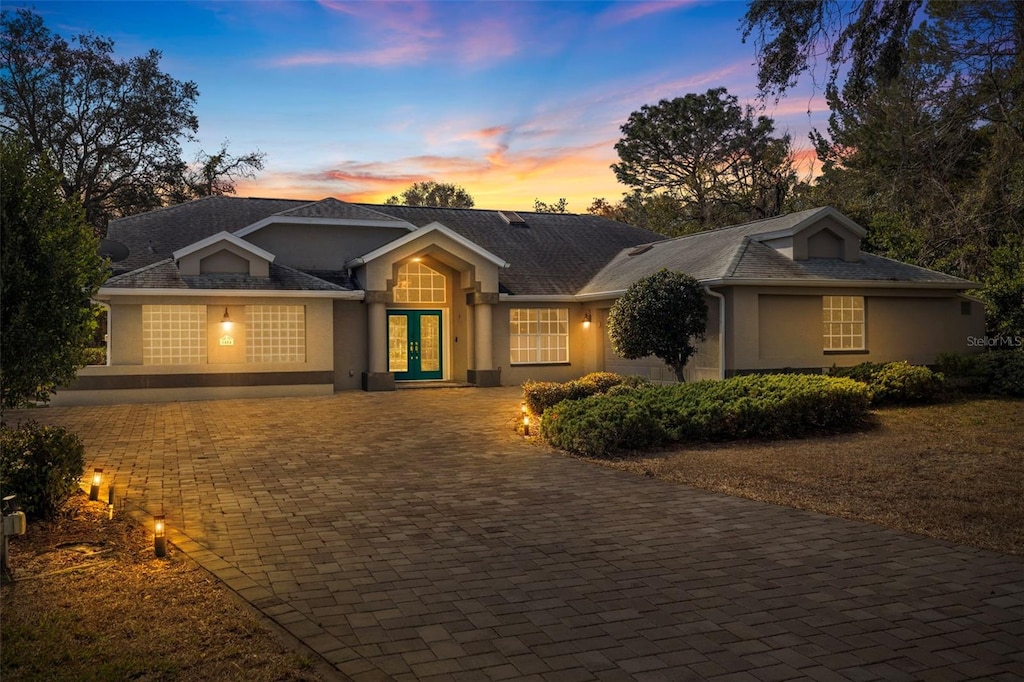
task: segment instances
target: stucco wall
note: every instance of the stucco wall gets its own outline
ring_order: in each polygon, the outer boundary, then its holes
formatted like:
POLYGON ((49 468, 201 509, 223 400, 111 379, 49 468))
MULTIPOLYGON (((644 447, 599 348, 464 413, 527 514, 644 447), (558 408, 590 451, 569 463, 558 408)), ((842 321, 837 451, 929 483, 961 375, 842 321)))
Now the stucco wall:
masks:
POLYGON ((349 260, 363 255, 393 240, 408 234, 407 230, 400 228, 318 225, 301 224, 272 224, 248 235, 244 239, 277 256, 274 262, 299 269, 320 270, 340 270, 349 260))
POLYGON ((729 296, 727 324, 729 338, 726 366, 730 373, 754 370, 827 368, 833 365, 848 366, 867 361, 882 362, 905 360, 915 364, 934 364, 937 354, 945 352, 977 352, 968 343, 968 336, 984 334, 984 311, 980 303, 948 291, 916 291, 893 289, 848 289, 810 288, 787 290, 780 288, 734 287, 729 296), (865 300, 865 350, 848 352, 824 351, 822 335, 822 299, 823 295, 848 295, 863 296, 865 300), (963 314, 962 305, 966 303, 969 313, 963 314))
POLYGON ((528 380, 547 381, 567 381, 597 369, 595 361, 594 349, 599 329, 593 307, 575 302, 520 302, 502 301, 493 308, 493 332, 494 366, 501 369, 501 384, 507 386, 518 385, 528 380), (550 364, 511 364, 510 349, 510 312, 512 308, 568 308, 568 363, 550 364), (592 314, 592 323, 589 329, 583 329, 583 314, 589 310, 592 314))
POLYGON ((368 364, 367 347, 367 306, 359 301, 333 301, 334 371, 334 390, 352 390, 360 388, 361 373, 367 371, 368 364))
MULTIPOLYGON (((657 382, 674 383, 676 379, 674 372, 661 360, 653 356, 633 360, 622 358, 614 353, 607 327, 607 317, 611 302, 607 302, 600 312, 601 326, 600 330, 602 362, 603 371, 627 375, 642 376, 657 382)), ((705 295, 705 302, 708 307, 708 321, 704 341, 698 343, 697 352, 689 361, 684 369, 684 378, 689 382, 707 379, 717 379, 719 375, 719 299, 705 295)))
POLYGON ((206 298, 187 296, 127 296, 112 300, 110 304, 110 364, 104 367, 86 368, 98 374, 145 374, 310 371, 332 371, 334 366, 333 339, 333 301, 324 298, 242 297, 221 296, 206 298), (143 365, 142 305, 207 305, 208 354, 207 363, 202 365, 143 365), (306 335, 306 361, 301 363, 270 362, 266 363, 245 363, 245 305, 300 305, 305 307, 306 335), (234 346, 220 346, 218 340, 221 334, 220 323, 226 307, 233 323, 234 346))

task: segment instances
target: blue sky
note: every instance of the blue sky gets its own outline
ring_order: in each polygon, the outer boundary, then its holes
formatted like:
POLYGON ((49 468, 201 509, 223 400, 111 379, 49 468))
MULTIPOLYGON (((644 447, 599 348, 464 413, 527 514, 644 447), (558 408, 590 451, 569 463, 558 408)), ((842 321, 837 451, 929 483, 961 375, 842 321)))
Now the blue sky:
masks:
MULTIPOLYGON (((239 195, 319 199, 327 196, 378 203, 416 181, 431 179, 461 184, 483 208, 531 210, 535 198, 550 202, 565 196, 572 212, 583 212, 595 196, 617 201, 625 190, 610 171, 622 123, 640 106, 722 85, 745 102, 755 98, 754 45, 742 43, 738 26, 747 4, 739 1, 571 2, 379 2, 301 1, 53 2, 4 2, 4 7, 33 6, 50 29, 67 37, 90 31, 114 39, 117 56, 128 57, 156 48, 163 53, 162 68, 175 78, 197 82, 200 145, 212 152, 226 138, 236 154, 258 149, 267 153, 267 167, 255 181, 239 183, 239 195)), ((787 98, 764 112, 792 135, 803 165, 812 157, 806 131, 825 127, 828 112, 822 96, 803 84, 787 98)))

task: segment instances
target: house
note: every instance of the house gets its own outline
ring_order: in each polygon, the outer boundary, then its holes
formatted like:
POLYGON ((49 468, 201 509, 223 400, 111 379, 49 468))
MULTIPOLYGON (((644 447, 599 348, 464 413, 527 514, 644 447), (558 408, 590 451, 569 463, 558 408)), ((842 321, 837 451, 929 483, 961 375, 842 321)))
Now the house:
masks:
POLYGON ((710 318, 705 340, 685 371, 689 380, 775 370, 821 371, 829 366, 902 359, 927 365, 942 351, 969 351, 967 337, 984 335, 983 305, 962 293, 977 286, 973 282, 862 252, 864 229, 832 208, 820 208, 673 239, 596 216, 357 204, 331 198, 315 201, 209 197, 112 222, 108 234, 130 251, 96 295, 108 312, 108 362, 82 369, 75 383, 55 395, 55 404, 323 394, 349 389, 390 390, 406 382, 455 381, 483 386, 514 385, 529 379, 562 381, 600 370, 644 375, 657 380, 672 380, 671 372, 657 359, 626 360, 614 354, 605 327, 609 308, 631 283, 662 268, 687 272, 704 283, 710 318))

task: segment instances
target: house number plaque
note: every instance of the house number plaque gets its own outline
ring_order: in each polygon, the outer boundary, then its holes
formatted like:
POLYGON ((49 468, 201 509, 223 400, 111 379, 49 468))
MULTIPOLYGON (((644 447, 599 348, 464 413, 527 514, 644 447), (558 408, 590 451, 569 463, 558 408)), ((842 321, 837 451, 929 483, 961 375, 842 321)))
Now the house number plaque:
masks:
POLYGON ((219 340, 219 346, 234 346, 234 340, 231 335, 222 335, 219 340))

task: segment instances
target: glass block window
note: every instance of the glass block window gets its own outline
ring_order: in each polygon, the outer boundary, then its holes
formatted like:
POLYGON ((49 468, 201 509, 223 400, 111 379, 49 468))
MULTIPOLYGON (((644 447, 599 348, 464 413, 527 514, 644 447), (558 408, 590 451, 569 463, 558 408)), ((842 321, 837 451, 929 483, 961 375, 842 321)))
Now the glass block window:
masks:
POLYGON ((824 350, 865 350, 865 315, 864 296, 823 296, 823 332, 824 350))
POLYGON ((402 303, 443 303, 446 299, 446 280, 445 276, 420 262, 413 261, 400 266, 394 288, 394 301, 402 303))
POLYGON ((207 360, 207 313, 205 305, 142 305, 143 341, 143 365, 205 364, 207 360))
POLYGON ((515 308, 510 310, 510 360, 511 364, 536 363, 568 363, 568 308, 546 309, 535 309, 515 308))
POLYGON ((306 362, 305 306, 275 305, 247 305, 246 310, 247 337, 246 342, 246 362, 253 363, 282 362, 306 362))

